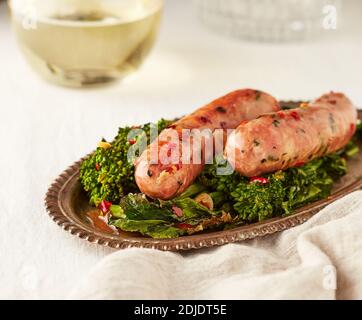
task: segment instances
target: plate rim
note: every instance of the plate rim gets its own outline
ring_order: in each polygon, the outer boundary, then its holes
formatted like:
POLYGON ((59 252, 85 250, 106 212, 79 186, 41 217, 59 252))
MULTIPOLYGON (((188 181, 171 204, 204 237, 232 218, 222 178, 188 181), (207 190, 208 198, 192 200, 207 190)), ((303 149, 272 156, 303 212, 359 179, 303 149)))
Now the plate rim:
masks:
MULTIPOLYGON (((145 248, 156 249, 164 251, 175 251, 207 248, 240 241, 249 240, 283 231, 301 224, 305 222, 325 207, 352 192, 356 191, 362 188, 362 179, 358 180, 325 199, 314 202, 296 210, 292 215, 277 217, 248 225, 236 227, 230 229, 184 236, 178 238, 164 239, 156 239, 145 237, 131 237, 124 238, 120 235, 108 235, 91 228, 80 221, 77 221, 69 215, 63 205, 62 196, 67 192, 67 188, 74 180, 78 180, 80 165, 91 153, 74 163, 62 172, 53 182, 48 189, 44 200, 47 213, 55 223, 63 229, 80 238, 92 243, 110 247, 114 249, 137 248, 145 248)), ((360 109, 358 112, 360 119, 362 116, 362 112, 360 109)))

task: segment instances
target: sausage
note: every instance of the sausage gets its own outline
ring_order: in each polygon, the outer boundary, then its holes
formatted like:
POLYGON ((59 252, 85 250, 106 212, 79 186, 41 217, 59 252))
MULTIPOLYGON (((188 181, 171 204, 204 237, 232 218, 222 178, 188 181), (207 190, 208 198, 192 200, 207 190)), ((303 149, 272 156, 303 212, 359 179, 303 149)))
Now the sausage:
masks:
POLYGON ((270 95, 260 91, 249 89, 244 89, 232 92, 218 99, 173 123, 170 127, 163 130, 156 140, 152 142, 136 161, 135 166, 135 180, 140 190, 149 197, 167 200, 179 195, 188 188, 202 170, 206 159, 213 155, 205 155, 206 137, 200 145, 197 145, 192 138, 190 143, 192 151, 200 151, 201 157, 198 163, 192 156, 189 162, 183 160, 182 146, 184 129, 208 129, 213 133, 217 129, 234 129, 239 125, 242 120, 248 120, 253 119, 264 113, 276 111, 280 110, 279 102, 270 95), (180 142, 179 147, 174 147, 179 151, 172 163, 168 163, 160 160, 164 157, 164 149, 161 153, 161 149, 167 147, 171 150, 174 144, 170 142, 170 136, 173 136, 176 131, 176 139, 180 142), (150 161, 154 155, 158 155, 157 162, 150 161))
POLYGON ((334 152, 344 147, 350 140, 356 131, 357 111, 348 98, 344 94, 331 92, 322 96, 314 102, 309 104, 303 104, 297 109, 262 115, 262 116, 247 123, 242 124, 230 134, 223 154, 229 162, 241 175, 249 177, 260 175, 302 165, 312 160, 334 152))

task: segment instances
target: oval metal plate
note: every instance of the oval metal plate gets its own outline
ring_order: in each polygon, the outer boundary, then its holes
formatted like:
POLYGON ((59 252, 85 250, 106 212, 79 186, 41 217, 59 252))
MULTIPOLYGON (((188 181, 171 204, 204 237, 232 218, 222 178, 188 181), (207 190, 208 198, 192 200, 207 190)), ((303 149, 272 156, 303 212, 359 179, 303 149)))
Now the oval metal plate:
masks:
MULTIPOLYGON (((70 233, 88 241, 113 248, 120 249, 133 247, 152 248, 167 251, 188 250, 216 246, 267 235, 282 231, 303 223, 326 206, 333 202, 354 191, 362 188, 362 142, 359 140, 360 153, 354 158, 348 161, 349 173, 336 183, 331 196, 326 199, 308 205, 299 209, 289 216, 270 219, 265 221, 221 231, 212 231, 171 239, 153 239, 133 233, 119 231, 119 234, 109 233, 95 226, 89 218, 88 212, 95 209, 88 204, 88 199, 78 179, 80 165, 83 159, 79 160, 63 172, 59 176, 49 188, 45 198, 45 205, 50 216, 57 224, 70 233)), ((359 111, 359 118, 362 119, 362 111, 359 111)), ((284 104, 295 104, 290 102, 284 102, 284 104)))

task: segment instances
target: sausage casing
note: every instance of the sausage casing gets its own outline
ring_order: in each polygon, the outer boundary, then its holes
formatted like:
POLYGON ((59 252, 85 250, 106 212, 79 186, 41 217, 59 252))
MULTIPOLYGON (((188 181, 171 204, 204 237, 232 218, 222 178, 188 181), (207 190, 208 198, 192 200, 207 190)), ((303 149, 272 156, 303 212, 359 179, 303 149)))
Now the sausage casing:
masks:
POLYGON ((250 177, 302 165, 314 159, 334 152, 344 147, 350 140, 356 131, 357 113, 356 109, 345 95, 331 92, 322 96, 314 102, 309 104, 302 104, 301 108, 264 115, 247 123, 241 124, 234 132, 229 135, 224 154, 230 163, 241 175, 250 177))
MULTIPOLYGON (((165 145, 169 144, 170 136, 176 132, 178 139, 181 139, 183 130, 186 129, 208 129, 213 132, 216 129, 234 129, 239 125, 241 121, 254 119, 262 114, 280 110, 279 102, 270 95, 260 91, 249 89, 245 89, 232 92, 214 101, 177 121, 168 128, 162 131, 158 138, 153 142, 147 148, 136 161, 135 180, 140 190, 149 197, 161 199, 170 199, 180 194, 188 188, 203 169, 205 161, 205 143, 202 144, 200 152, 202 155, 201 163, 182 163, 182 151, 179 152, 179 159, 171 164, 158 163, 152 163, 150 160, 155 153, 161 158, 160 151, 165 145)), ((191 145, 191 148, 198 148, 197 146, 191 145)))

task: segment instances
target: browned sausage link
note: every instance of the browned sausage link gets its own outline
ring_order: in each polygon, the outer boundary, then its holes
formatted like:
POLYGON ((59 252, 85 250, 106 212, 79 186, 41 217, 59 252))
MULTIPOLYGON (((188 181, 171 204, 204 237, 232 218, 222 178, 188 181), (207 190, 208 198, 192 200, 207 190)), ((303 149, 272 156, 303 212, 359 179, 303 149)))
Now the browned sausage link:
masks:
POLYGON ((324 95, 313 103, 309 104, 302 104, 301 108, 264 115, 257 119, 241 125, 229 136, 225 149, 225 156, 240 174, 250 177, 302 165, 314 159, 341 149, 348 143, 356 131, 357 113, 356 109, 348 98, 342 94, 333 92, 324 95))
POLYGON ((197 146, 191 144, 191 149, 201 148, 200 152, 202 155, 201 164, 194 161, 188 164, 181 161, 182 155, 182 150, 180 150, 180 159, 175 163, 169 165, 162 162, 150 163, 150 158, 156 153, 161 158, 161 148, 168 144, 169 137, 175 132, 177 132, 177 139, 181 139, 183 129, 210 129, 212 133, 216 129, 233 129, 237 127, 242 120, 248 120, 253 119, 264 113, 280 110, 280 106, 276 100, 266 93, 250 89, 245 89, 232 92, 216 100, 174 123, 169 128, 162 131, 158 138, 145 150, 136 162, 135 178, 137 184, 141 191, 152 198, 167 199, 173 198, 183 192, 194 180, 204 167, 205 155, 204 149, 205 145, 197 146))

